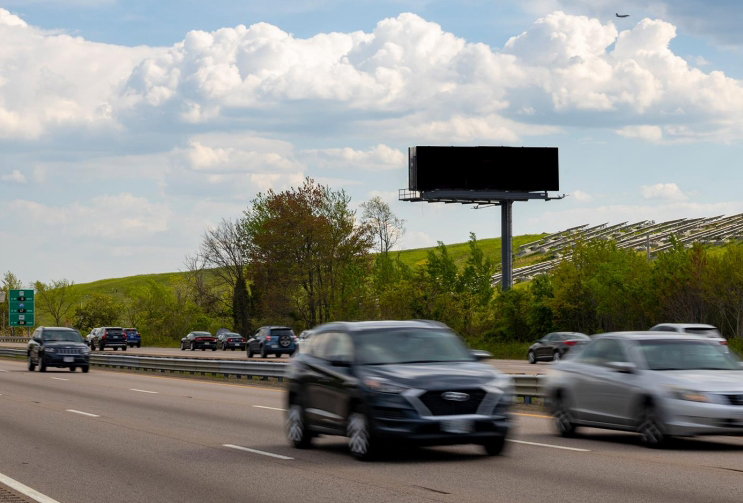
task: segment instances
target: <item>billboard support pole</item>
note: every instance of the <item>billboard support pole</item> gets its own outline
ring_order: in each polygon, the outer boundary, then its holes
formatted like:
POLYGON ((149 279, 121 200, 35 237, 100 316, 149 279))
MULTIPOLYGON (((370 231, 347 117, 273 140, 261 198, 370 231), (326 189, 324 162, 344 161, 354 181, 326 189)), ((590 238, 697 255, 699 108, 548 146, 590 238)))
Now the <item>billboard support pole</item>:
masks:
POLYGON ((500 203, 501 209, 501 241, 502 277, 501 282, 502 290, 506 291, 512 288, 513 280, 513 256, 512 251, 513 229, 512 224, 513 204, 513 200, 504 200, 500 203))

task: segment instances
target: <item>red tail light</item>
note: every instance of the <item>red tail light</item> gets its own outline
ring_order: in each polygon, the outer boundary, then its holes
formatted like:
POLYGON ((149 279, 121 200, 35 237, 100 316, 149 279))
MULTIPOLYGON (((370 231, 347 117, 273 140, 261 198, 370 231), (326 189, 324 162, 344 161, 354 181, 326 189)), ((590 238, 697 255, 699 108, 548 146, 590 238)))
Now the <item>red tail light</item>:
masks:
POLYGON ((728 341, 727 340, 723 340, 719 342, 721 343, 719 344, 724 345, 728 345, 728 341))
POLYGON ((564 341, 564 344, 567 346, 575 346, 577 343, 577 341, 573 340, 567 340, 569 341, 564 341))
POLYGON ((107 336, 107 331, 104 331, 102 336, 102 340, 106 340, 107 336))
POLYGON ((272 340, 270 335, 266 336, 266 341, 270 341, 272 340))

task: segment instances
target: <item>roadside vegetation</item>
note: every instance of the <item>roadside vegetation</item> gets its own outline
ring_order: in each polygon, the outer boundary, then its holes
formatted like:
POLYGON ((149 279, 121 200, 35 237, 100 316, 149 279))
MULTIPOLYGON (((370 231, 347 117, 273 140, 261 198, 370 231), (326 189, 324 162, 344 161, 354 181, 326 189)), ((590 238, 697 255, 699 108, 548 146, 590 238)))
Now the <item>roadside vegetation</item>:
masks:
MULTIPOLYGON (((331 320, 430 319, 444 322, 466 338, 470 346, 491 351, 498 358, 524 358, 529 344, 552 330, 577 331, 590 334, 621 330, 645 330, 660 322, 696 322, 717 325, 737 352, 743 351, 743 245, 737 243, 713 249, 698 245, 688 248, 678 243, 649 262, 642 253, 617 248, 612 242, 575 243, 572 256, 552 271, 504 293, 490 282, 500 260, 500 240, 479 240, 473 233, 465 244, 399 252, 393 248, 405 232, 405 222, 397 218, 386 203, 377 198, 362 204, 358 216, 352 208, 349 196, 307 179, 301 187, 258 195, 239 218, 207 230, 181 273, 141 276, 77 285, 63 279, 49 284, 36 283, 38 324, 70 324, 85 333, 92 327, 110 325, 137 326, 146 345, 175 346, 188 331, 229 327, 247 336, 263 324, 284 324, 300 331, 331 320)), ((3 277, 3 288, 19 288, 22 283, 9 272, 3 277)), ((521 236, 515 243, 533 241, 540 236, 521 236)))

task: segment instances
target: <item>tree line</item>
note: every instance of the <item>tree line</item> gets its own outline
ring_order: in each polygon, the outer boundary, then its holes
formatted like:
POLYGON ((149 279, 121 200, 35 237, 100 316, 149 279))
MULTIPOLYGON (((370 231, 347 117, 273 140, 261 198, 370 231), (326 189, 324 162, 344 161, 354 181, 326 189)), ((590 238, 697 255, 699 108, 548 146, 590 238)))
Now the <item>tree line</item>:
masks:
POLYGON ((358 216, 348 195, 307 179, 301 187, 258 194, 240 217, 206 230, 197 251, 186 259, 184 274, 168 286, 152 281, 128 291, 122 300, 97 292, 84 299, 77 298, 72 283, 65 280, 45 284, 36 282, 37 307, 59 324, 69 323, 82 331, 98 326, 121 324, 138 327, 149 343, 172 344, 192 329, 212 330, 226 326, 247 336, 264 324, 288 325, 298 331, 332 320, 424 319, 442 321, 471 341, 493 350, 505 343, 528 343, 553 330, 576 331, 590 334, 620 330, 645 330, 660 322, 700 322, 717 325, 727 338, 743 336, 743 244, 712 248, 696 244, 688 249, 678 242, 651 261, 633 250, 620 249, 611 241, 576 242, 571 256, 550 273, 539 276, 504 293, 491 281, 497 265, 484 253, 474 233, 470 235, 468 259, 459 267, 443 243, 429 251, 424 263, 409 268, 393 249, 404 233, 405 222, 397 218, 386 203, 377 197, 362 204, 358 216))

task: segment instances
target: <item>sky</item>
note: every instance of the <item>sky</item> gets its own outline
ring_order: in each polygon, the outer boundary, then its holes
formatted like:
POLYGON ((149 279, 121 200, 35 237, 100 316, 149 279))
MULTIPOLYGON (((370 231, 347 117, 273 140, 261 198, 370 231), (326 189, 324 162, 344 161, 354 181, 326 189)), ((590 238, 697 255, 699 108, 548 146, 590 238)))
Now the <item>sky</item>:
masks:
POLYGON ((79 283, 112 277, 182 270, 186 255, 197 250, 203 231, 225 218, 238 218, 258 192, 296 187, 307 176, 351 195, 353 206, 380 195, 407 224, 401 249, 466 241, 470 231, 482 238, 500 235, 499 209, 398 202, 398 189, 407 187, 407 147, 415 145, 490 145, 559 147, 561 200, 515 203, 514 234, 554 232, 577 225, 743 213, 743 146, 743 33, 735 23, 743 16, 743 2, 720 0, 711 5, 698 0, 534 0, 529 2, 484 0, 283 0, 279 2, 218 0, 0 0, 0 271, 12 271, 25 282, 66 278, 79 283))

